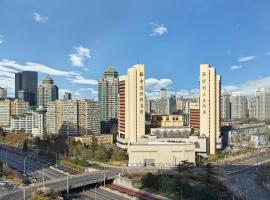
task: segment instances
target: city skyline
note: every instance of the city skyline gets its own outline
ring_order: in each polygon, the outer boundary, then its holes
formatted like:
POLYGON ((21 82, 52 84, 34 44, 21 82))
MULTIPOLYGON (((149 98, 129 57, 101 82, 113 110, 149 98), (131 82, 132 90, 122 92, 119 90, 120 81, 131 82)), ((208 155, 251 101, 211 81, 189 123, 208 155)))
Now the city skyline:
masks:
POLYGON ((54 3, 53 1, 39 2, 30 1, 26 3, 2 1, 0 5, 1 9, 0 22, 1 29, 0 34, 0 86, 7 88, 9 97, 14 95, 14 73, 26 70, 33 70, 39 72, 39 84, 46 75, 52 76, 59 88, 61 98, 65 91, 71 91, 75 99, 92 98, 97 99, 97 83, 106 68, 111 65, 122 75, 128 67, 138 63, 143 63, 146 67, 146 87, 149 97, 159 97, 159 88, 166 87, 169 91, 176 91, 178 96, 198 94, 199 65, 203 63, 211 63, 219 72, 222 77, 223 88, 231 91, 240 88, 244 95, 254 95, 256 87, 263 87, 270 91, 270 75, 267 66, 270 59, 270 48, 265 41, 268 39, 270 30, 267 24, 269 17, 269 2, 265 1, 258 2, 250 1, 248 5, 241 1, 230 3, 223 2, 209 3, 194 1, 187 3, 180 1, 164 5, 162 1, 148 2, 139 1, 135 3, 119 1, 107 5, 104 1, 94 2, 81 1, 80 5, 74 1, 62 8, 61 3, 54 3), (135 7, 140 8, 141 15, 137 15, 135 7), (216 29, 219 33, 218 37, 215 33, 216 29), (60 6, 62 13, 58 12, 60 6))

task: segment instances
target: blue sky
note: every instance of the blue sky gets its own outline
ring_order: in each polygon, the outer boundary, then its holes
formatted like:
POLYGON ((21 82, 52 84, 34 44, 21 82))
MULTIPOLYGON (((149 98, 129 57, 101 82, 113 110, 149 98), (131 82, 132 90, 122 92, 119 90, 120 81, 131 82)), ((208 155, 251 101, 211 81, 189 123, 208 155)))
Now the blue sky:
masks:
POLYGON ((146 67, 146 81, 149 97, 156 97, 160 87, 167 87, 169 91, 174 92, 179 96, 184 95, 193 95, 197 93, 200 63, 208 63, 217 68, 218 73, 222 76, 223 87, 225 91, 239 90, 246 95, 252 95, 255 87, 264 87, 270 90, 270 0, 264 0, 257 1, 251 0, 160 0, 113 0, 48 0, 44 1, 38 0, 0 0, 0 86, 8 88, 8 92, 11 97, 14 93, 14 72, 22 70, 34 70, 39 71, 39 83, 48 72, 62 91, 70 90, 76 98, 96 98, 97 92, 97 81, 102 75, 107 66, 112 65, 118 70, 119 74, 125 74, 128 67, 138 63, 143 63, 146 67))

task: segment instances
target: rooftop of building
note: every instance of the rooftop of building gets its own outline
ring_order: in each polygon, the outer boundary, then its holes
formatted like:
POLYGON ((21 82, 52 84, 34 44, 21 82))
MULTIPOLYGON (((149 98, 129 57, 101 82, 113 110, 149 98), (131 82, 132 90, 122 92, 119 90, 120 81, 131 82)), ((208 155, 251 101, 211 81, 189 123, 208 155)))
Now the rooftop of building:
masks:
POLYGON ((129 144, 131 145, 192 145, 193 143, 185 141, 177 140, 165 140, 158 139, 154 140, 145 140, 134 143, 129 144))

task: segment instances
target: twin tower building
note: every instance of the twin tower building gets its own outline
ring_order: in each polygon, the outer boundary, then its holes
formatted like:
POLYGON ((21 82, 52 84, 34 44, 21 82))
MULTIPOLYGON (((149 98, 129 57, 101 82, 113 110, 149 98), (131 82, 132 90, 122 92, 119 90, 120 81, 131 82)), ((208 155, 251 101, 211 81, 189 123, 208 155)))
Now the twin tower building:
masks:
MULTIPOLYGON (((118 128, 117 145, 122 148, 128 148, 128 144, 138 142, 145 134, 145 67, 141 63, 128 69, 127 75, 119 77, 118 106, 118 128)), ((208 141, 207 154, 215 154, 216 150, 222 148, 221 131, 221 76, 216 74, 216 69, 207 64, 201 64, 200 67, 200 137, 206 137, 208 141)))

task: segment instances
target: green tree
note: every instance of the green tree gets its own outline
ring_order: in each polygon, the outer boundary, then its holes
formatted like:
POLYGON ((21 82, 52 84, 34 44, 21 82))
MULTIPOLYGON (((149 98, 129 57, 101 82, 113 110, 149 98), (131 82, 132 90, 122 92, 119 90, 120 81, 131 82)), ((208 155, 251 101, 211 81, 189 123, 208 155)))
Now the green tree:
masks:
POLYGON ((27 139, 25 139, 23 145, 23 151, 28 151, 28 143, 27 139))

